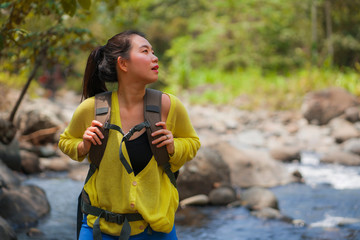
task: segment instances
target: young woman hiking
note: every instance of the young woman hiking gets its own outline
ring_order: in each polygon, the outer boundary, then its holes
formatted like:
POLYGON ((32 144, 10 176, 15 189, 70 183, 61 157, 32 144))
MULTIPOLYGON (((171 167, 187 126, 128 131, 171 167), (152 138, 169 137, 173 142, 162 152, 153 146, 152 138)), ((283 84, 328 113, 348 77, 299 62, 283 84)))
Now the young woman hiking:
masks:
POLYGON ((158 59, 154 54, 152 47, 143 34, 135 31, 126 31, 116 35, 109 39, 106 45, 94 49, 89 56, 83 80, 83 96, 84 100, 77 108, 68 126, 60 136, 59 147, 62 151, 74 160, 81 161, 88 157, 90 164, 92 160, 88 155, 91 147, 101 145, 104 136, 100 128, 104 127, 101 122, 94 120, 95 110, 95 100, 94 95, 107 91, 105 82, 118 82, 118 89, 111 94, 111 114, 110 125, 116 127, 109 130, 108 141, 100 165, 86 181, 83 191, 89 211, 85 213, 81 228, 79 239, 177 239, 174 224, 175 213, 178 207, 179 199, 177 189, 171 181, 163 168, 158 165, 152 153, 150 144, 159 148, 165 146, 169 156, 169 161, 172 173, 178 171, 183 164, 195 157, 196 153, 200 146, 200 141, 191 123, 186 110, 180 100, 173 95, 162 93, 161 98, 161 121, 155 124, 161 129, 153 132, 152 136, 159 137, 153 141, 148 140, 145 128, 134 132, 132 136, 124 141, 125 136, 134 126, 144 122, 144 97, 147 85, 158 80, 158 59))

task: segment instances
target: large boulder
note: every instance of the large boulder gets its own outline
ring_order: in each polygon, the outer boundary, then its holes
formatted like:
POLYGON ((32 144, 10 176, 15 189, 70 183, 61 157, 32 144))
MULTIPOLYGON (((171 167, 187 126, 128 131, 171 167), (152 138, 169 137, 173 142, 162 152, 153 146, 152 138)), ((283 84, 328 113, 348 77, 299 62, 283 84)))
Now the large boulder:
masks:
POLYGON ((343 150, 346 152, 354 153, 355 154, 360 155, 360 138, 353 138, 348 140, 343 143, 343 150))
POLYGON ((19 128, 19 131, 21 135, 21 139, 29 141, 36 145, 51 142, 55 142, 55 137, 59 129, 63 126, 64 122, 62 121, 61 108, 49 100, 47 99, 36 99, 26 103, 26 108, 21 108, 16 119, 15 125, 19 128))
POLYGON ((20 171, 21 169, 21 160, 19 144, 18 140, 15 138, 8 144, 4 144, 0 142, 0 160, 4 163, 11 169, 16 171, 20 171))
POLYGON ((355 107, 351 107, 345 110, 345 116, 346 120, 348 120, 350 122, 354 123, 358 121, 360 121, 360 107, 358 106, 353 106, 355 107))
POLYGON ((37 223, 39 219, 49 213, 50 209, 50 205, 46 196, 45 192, 40 188, 36 186, 30 185, 26 185, 16 189, 3 189, 0 199, 0 216, 7 220, 10 225, 18 227, 26 227, 31 226, 37 223))
POLYGON ((212 205, 226 205, 236 201, 237 199, 236 191, 230 186, 222 186, 212 190, 209 194, 209 200, 212 205))
POLYGON ((299 147, 293 146, 282 145, 280 146, 271 147, 270 152, 271 157, 282 162, 289 162, 296 161, 300 161, 301 157, 301 151, 299 147))
MULTIPOLYGON (((21 184, 21 179, 19 175, 15 172, 11 171, 5 164, 0 161, 0 190, 1 192, 1 188, 18 188, 21 184)), ((1 198, 1 193, 0 196, 1 198)))
POLYGON ((226 142, 222 142, 212 147, 219 152, 225 162, 229 165, 231 173, 231 182, 234 186, 246 188, 255 186, 266 187, 272 187, 287 184, 293 182, 299 182, 302 180, 288 171, 282 163, 270 157, 268 153, 264 151, 248 150, 241 150, 226 142))
POLYGON ((17 240, 17 237, 15 232, 13 228, 8 224, 6 220, 1 217, 0 218, 0 239, 3 240, 17 240))
POLYGON ((356 154, 349 152, 341 151, 337 150, 333 150, 324 154, 320 157, 320 160, 322 163, 339 164, 347 166, 360 166, 360 156, 356 154))
POLYGON ((262 209, 267 208, 279 209, 278 202, 278 201, 274 193, 267 189, 259 187, 253 187, 243 191, 241 195, 241 199, 242 205, 246 206, 248 209, 253 210, 258 210, 262 209))
POLYGON ((180 199, 187 198, 199 194, 203 194, 208 195, 213 188, 214 190, 214 184, 218 183, 222 183, 230 185, 230 170, 227 164, 223 160, 221 156, 218 152, 208 147, 203 147, 199 149, 199 150, 195 158, 191 161, 185 164, 181 170, 177 182, 179 193, 180 199))
POLYGON ((345 90, 341 88, 334 87, 323 90, 308 93, 305 97, 302 105, 301 110, 303 117, 309 121, 309 123, 321 125, 327 124, 330 120, 334 118, 343 114, 348 108, 359 105, 359 103, 355 97, 345 90))
POLYGON ((337 143, 341 143, 353 138, 356 138, 360 136, 360 132, 359 131, 353 124, 346 120, 342 118, 334 118, 329 122, 329 126, 331 127, 332 132, 332 136, 333 136, 337 143))
POLYGON ((32 152, 31 152, 24 150, 20 150, 22 172, 26 174, 32 174, 41 172, 40 163, 40 161, 38 155, 32 152))
POLYGON ((19 173, 11 170, 3 163, 0 160, 0 239, 17 239, 12 237, 11 230, 8 226, 16 227, 24 227, 36 224, 41 217, 49 213, 50 209, 50 205, 44 191, 39 187, 30 185, 22 186, 22 179, 19 173), (2 222, 3 218, 5 223, 2 222))

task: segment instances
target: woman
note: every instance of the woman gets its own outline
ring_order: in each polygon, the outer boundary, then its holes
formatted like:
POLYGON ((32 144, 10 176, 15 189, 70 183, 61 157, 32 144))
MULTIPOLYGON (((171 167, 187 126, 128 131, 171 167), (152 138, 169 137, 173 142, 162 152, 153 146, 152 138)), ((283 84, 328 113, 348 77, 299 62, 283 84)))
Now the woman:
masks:
MULTIPOLYGON (((157 139, 151 142, 147 140, 145 129, 134 133, 127 143, 122 143, 123 134, 118 131, 110 131, 106 148, 100 165, 84 185, 84 190, 88 196, 91 205, 108 213, 115 218, 121 218, 120 224, 109 220, 102 216, 86 214, 82 224, 79 239, 117 239, 127 239, 129 234, 131 239, 177 239, 174 224, 174 219, 179 201, 177 189, 170 181, 163 168, 159 167, 150 149, 150 143, 160 148, 165 146, 170 158, 171 171, 176 172, 186 162, 194 158, 200 146, 200 141, 190 121, 186 110, 178 98, 170 94, 161 94, 161 121, 156 124, 162 128, 152 133, 157 139), (142 219, 127 222, 127 218, 117 217, 123 214, 138 214, 142 219), (128 164, 132 167, 133 171, 129 174, 119 156, 119 149, 128 164), (127 230, 126 224, 132 228, 127 230)), ((118 82, 118 89, 112 93, 111 98, 112 106, 110 123, 118 126, 126 133, 137 124, 144 122, 143 104, 147 85, 158 80, 158 59, 154 54, 152 47, 143 34, 135 31, 127 31, 116 35, 108 40, 107 44, 92 51, 89 57, 85 71, 83 85, 83 101, 76 110, 71 121, 60 138, 59 145, 60 149, 74 160, 81 161, 87 156, 92 145, 101 145, 104 136, 100 130, 102 124, 94 119, 94 94, 107 91, 105 82, 118 82)))

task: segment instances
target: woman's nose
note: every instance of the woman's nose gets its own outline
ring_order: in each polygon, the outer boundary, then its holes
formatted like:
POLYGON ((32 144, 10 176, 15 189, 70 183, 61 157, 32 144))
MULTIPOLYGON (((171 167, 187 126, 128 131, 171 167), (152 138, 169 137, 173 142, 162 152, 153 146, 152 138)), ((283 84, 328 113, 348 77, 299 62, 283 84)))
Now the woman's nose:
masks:
POLYGON ((158 61, 158 57, 154 54, 153 53, 153 57, 152 61, 157 63, 158 61))

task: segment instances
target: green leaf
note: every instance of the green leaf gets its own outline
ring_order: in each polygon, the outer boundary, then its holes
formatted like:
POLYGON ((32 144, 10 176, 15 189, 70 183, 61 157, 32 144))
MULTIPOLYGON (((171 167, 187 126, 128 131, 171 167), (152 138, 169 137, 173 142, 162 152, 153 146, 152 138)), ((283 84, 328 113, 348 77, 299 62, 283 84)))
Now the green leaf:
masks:
POLYGON ((12 3, 10 2, 6 2, 4 3, 0 3, 0 9, 4 9, 9 7, 12 3))
POLYGON ((70 0, 61 0, 61 4, 63 8, 65 13, 71 16, 74 16, 75 13, 77 8, 76 1, 70 0))
POLYGON ((91 0, 78 0, 79 3, 81 7, 88 10, 90 8, 91 4, 91 0))

